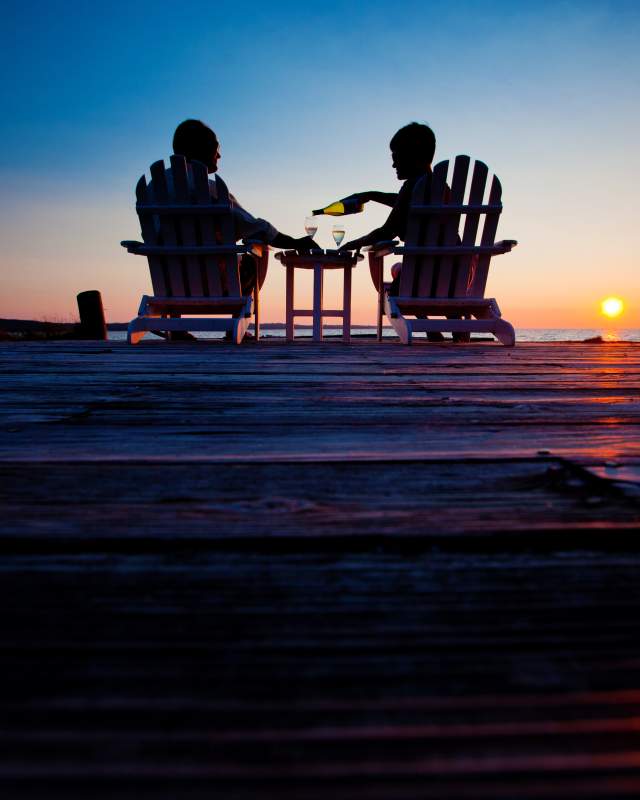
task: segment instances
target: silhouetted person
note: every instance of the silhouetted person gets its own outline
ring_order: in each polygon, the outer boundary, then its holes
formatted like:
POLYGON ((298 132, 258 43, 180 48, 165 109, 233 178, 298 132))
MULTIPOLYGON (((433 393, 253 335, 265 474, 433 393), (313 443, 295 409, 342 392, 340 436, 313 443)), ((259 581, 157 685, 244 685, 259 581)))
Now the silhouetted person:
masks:
POLYGON ((404 241, 405 238, 412 193, 417 181, 426 174, 431 174, 431 166, 435 150, 435 135, 429 126, 414 122, 397 131, 390 141, 392 165, 396 172, 398 179, 404 182, 398 194, 372 190, 353 194, 361 203, 375 201, 393 208, 386 221, 382 226, 359 238, 343 244, 341 248, 351 250, 382 241, 398 238, 404 241))
MULTIPOLYGON (((398 194, 376 191, 367 191, 351 195, 362 203, 372 200, 393 207, 388 218, 382 226, 359 238, 343 244, 340 249, 355 249, 396 238, 405 241, 412 194, 417 182, 426 175, 432 175, 432 163, 435 152, 436 140, 432 129, 424 124, 413 122, 396 131, 390 142, 392 164, 398 178, 404 182, 398 194)), ((401 263, 392 266, 392 283, 389 291, 390 295, 397 295, 399 290, 401 263)), ((427 338, 431 341, 441 341, 445 338, 438 332, 427 332, 427 338)), ((453 333, 453 341, 468 341, 468 334, 453 333)))
MULTIPOLYGON (((177 126, 173 139, 173 150, 175 154, 184 156, 188 162, 196 160, 205 164, 209 174, 216 173, 221 155, 219 141, 213 130, 199 120, 187 119, 177 126)), ((242 207, 233 194, 229 193, 236 241, 243 239, 253 239, 282 248, 305 250, 319 248, 311 237, 295 238, 280 232, 265 219, 255 217, 242 207)), ((240 277, 242 293, 247 296, 253 292, 257 276, 257 265, 252 255, 243 255, 240 264, 240 277)), ((212 195, 216 195, 215 180, 210 180, 212 195)), ((166 170, 168 184, 172 181, 171 170, 166 170)))

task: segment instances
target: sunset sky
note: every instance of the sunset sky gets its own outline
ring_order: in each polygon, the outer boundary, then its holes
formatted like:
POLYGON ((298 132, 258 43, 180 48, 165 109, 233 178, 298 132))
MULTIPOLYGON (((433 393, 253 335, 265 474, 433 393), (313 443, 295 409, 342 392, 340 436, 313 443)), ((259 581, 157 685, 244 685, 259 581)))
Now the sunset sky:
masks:
MULTIPOLYGON (((201 118, 215 129, 221 142, 220 173, 244 207, 290 235, 301 236, 308 211, 357 190, 398 190, 387 142, 397 128, 413 120, 430 123, 437 135, 436 162, 462 152, 481 159, 502 178, 504 207, 498 237, 520 240, 514 253, 493 260, 487 293, 496 297, 505 317, 517 327, 594 327, 604 325, 599 303, 610 294, 622 298, 627 308, 615 325, 640 328, 640 228, 637 199, 640 176, 640 2, 633 0, 402 2, 193 2, 9 2, 4 7, 0 46, 1 85, 0 316, 67 320, 76 316, 75 294, 83 289, 101 289, 110 322, 134 317, 141 294, 150 289, 146 260, 126 254, 118 241, 139 238, 133 191, 137 179, 153 160, 170 157, 173 128, 185 117, 201 118)), ((280 322, 284 316, 284 269, 273 258, 263 296, 263 320, 280 322)), ((375 294, 364 262, 354 276, 354 322, 374 323, 375 294)), ((370 203, 363 214, 345 218, 349 239, 383 222, 385 210, 370 203)), ((317 239, 329 247, 331 219, 323 219, 317 239)), ((328 281, 327 304, 338 287, 328 281)))

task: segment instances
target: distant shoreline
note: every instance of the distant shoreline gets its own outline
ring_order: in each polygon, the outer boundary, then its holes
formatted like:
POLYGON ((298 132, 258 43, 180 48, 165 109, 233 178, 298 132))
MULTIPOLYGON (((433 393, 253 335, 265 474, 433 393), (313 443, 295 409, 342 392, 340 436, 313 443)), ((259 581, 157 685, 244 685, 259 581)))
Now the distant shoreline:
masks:
MULTIPOLYGON (((79 322, 55 322, 7 318, 0 318, 0 330, 10 332, 51 331, 66 329, 72 330, 79 322)), ((128 327, 129 322, 111 322, 107 324, 107 331, 126 331, 128 327)), ((266 330, 285 330, 286 326, 284 322, 280 323, 261 323, 260 328, 266 330)), ((353 325, 355 327, 375 330, 376 325, 353 325)), ((297 324, 295 328, 312 328, 312 324, 297 324)))
MULTIPOLYGON (((286 324, 282 322, 274 323, 264 323, 260 322, 260 328, 264 330, 286 330, 286 324)), ((111 331, 126 331, 129 323, 112 322, 114 323, 107 323, 107 329, 111 331)), ((375 330, 377 326, 373 325, 354 325, 351 327, 363 328, 375 330)), ((313 325, 301 323, 303 324, 296 324, 296 328, 307 328, 312 329, 313 325)))
MULTIPOLYGON (((640 342, 640 328, 623 328, 613 329, 604 325, 597 328, 516 328, 516 334, 521 342, 530 342, 549 343, 553 342, 604 343, 640 342), (607 337, 612 333, 621 334, 621 338, 613 339, 607 337), (531 334, 539 331, 540 337, 531 334)), ((0 318, 0 340, 10 341, 65 340, 84 338, 80 335, 79 322, 56 322, 8 318, 0 318)), ((352 324, 352 338, 369 338, 375 336, 376 325, 352 324)), ((284 332, 286 328, 285 323, 261 323, 261 330, 268 336, 269 332, 284 332)), ((129 323, 121 322, 107 323, 108 333, 125 333, 129 323)), ((313 326, 309 324, 296 325, 296 329, 302 331, 311 331, 313 326)), ((391 331, 389 326, 383 328, 386 339, 391 331)), ((336 337, 328 329, 325 336, 330 339, 336 337)), ((340 327, 327 325, 327 329, 340 327)))
MULTIPOLYGON (((21 332, 35 330, 73 329, 79 322, 56 322, 36 320, 5 318, 0 318, 0 330, 14 332, 21 332)), ((630 327, 612 328, 603 324, 602 326, 561 327, 516 326, 517 329, 546 331, 557 330, 565 330, 569 331, 588 330, 635 331, 640 329, 632 326, 630 327)), ((106 324, 109 331, 127 331, 129 322, 111 322, 106 324)), ((264 330, 285 330, 286 326, 284 322, 276 322, 274 323, 261 323, 260 327, 264 330)), ((352 328, 376 330, 376 325, 352 323, 352 328)), ((296 328, 313 328, 312 324, 296 323, 296 328)), ((334 326, 328 323, 327 327, 339 327, 339 323, 334 326)))

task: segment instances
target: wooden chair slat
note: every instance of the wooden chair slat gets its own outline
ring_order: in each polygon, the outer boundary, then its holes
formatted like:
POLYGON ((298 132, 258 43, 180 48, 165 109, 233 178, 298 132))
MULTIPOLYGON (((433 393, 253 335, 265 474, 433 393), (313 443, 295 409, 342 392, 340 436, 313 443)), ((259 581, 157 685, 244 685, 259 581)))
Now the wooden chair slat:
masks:
MULTIPOLYGON (((190 202, 189 180, 185 156, 172 155, 170 159, 177 208, 182 204, 186 205, 190 202)), ((186 269, 185 282, 186 296, 202 297, 203 293, 203 287, 200 263, 197 256, 191 255, 185 255, 185 262, 186 269)), ((194 219, 187 214, 177 217, 177 223, 180 233, 181 243, 186 246, 198 244, 194 219)))
MULTIPOLYGON (((224 268, 226 280, 227 290, 229 296, 242 296, 239 273, 239 259, 235 256, 231 255, 225 257, 220 263, 224 263, 224 268)), ((216 223, 221 241, 225 242, 230 241, 235 241, 235 233, 232 214, 220 216, 216 219, 216 223)), ((219 203, 230 203, 228 188, 222 179, 216 176, 216 181, 218 196, 219 203)))
MULTIPOLYGON (((168 293, 166 277, 166 266, 165 259, 161 256, 148 256, 152 287, 155 294, 164 295, 168 293)), ((158 244, 158 237, 152 213, 139 213, 139 219, 143 241, 154 245, 158 244)), ((145 203, 148 198, 148 189, 145 175, 142 175, 136 186, 136 199, 138 203, 145 203)))
MULTIPOLYGON (((413 295, 415 282, 420 264, 419 258, 415 256, 408 256, 403 258, 403 264, 400 279, 399 293, 403 295, 413 295)), ((421 217, 409 213, 405 240, 422 244, 424 240, 424 231, 426 227, 426 217, 421 217)), ((428 203, 430 198, 430 176, 417 182, 412 195, 411 204, 423 205, 428 203)))
MULTIPOLYGON (((434 294, 437 297, 443 297, 454 296, 454 289, 460 264, 458 258, 449 255, 441 257, 434 294)), ((463 202, 470 162, 470 158, 464 154, 455 158, 454 171, 452 179, 450 200, 452 204, 459 205, 463 202)), ((443 230, 440 241, 443 246, 451 246, 458 243, 458 228, 461 214, 455 213, 440 218, 443 222, 443 230)))
MULTIPOLYGON (((468 201, 470 207, 476 206, 480 207, 484 196, 488 172, 488 166, 480 161, 475 161, 468 201)), ((462 254, 459 258, 459 263, 453 295, 458 296, 464 296, 467 292, 471 276, 472 264, 476 263, 471 255, 462 254)), ((466 213, 462 242, 462 246, 471 246, 475 245, 481 212, 466 213)), ((491 206, 487 206, 488 211, 491 206)))
MULTIPOLYGON (((442 257, 424 256, 421 260, 418 267, 418 274, 417 291, 414 283, 414 295, 423 296, 434 296, 436 290, 442 257)), ((430 202, 432 205, 439 204, 444 204, 447 199, 447 175, 449 162, 445 161, 437 165, 434 169, 431 184, 430 202)), ((443 218, 438 214, 426 216, 426 223, 423 234, 424 238, 423 245, 428 246, 436 246, 441 243, 443 232, 443 218)))
MULTIPOLYGON (((200 264, 204 291, 211 296, 221 296, 223 291, 217 257, 211 257, 203 256, 200 264)), ((211 189, 207 171, 205 165, 195 162, 192 165, 192 175, 196 202, 202 205, 211 204, 212 200, 211 189)), ((216 235, 216 225, 213 218, 208 216, 199 218, 198 223, 202 245, 216 245, 222 243, 216 235)))
MULTIPOLYGON (((477 265, 473 279, 468 292, 469 296, 482 297, 485 291, 489 267, 491 259, 491 254, 481 254, 478 258, 477 265)), ((494 242, 500 216, 499 212, 486 213, 481 240, 481 245, 486 246, 491 246, 494 242)), ((502 191, 501 185, 499 179, 494 175, 490 191, 489 200, 489 204, 497 204, 501 201, 502 191)))
MULTIPOLYGON (((167 255, 166 260, 167 269, 165 276, 167 283, 167 294, 185 296, 185 289, 182 271, 182 261, 179 256, 167 255)), ((156 161, 150 168, 152 178, 154 199, 159 205, 167 205, 170 201, 166 175, 164 161, 156 161)), ((163 242, 168 245, 177 245, 178 241, 174 219, 166 216, 160 216, 159 221, 160 236, 163 242)))

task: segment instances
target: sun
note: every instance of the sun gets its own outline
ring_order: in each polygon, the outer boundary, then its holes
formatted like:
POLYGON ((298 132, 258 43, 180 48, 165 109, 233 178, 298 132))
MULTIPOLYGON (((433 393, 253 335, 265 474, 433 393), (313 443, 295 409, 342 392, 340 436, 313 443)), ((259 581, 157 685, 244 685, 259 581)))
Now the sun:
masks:
POLYGON ((624 311, 624 304, 622 300, 616 297, 608 297, 601 302, 601 313, 610 318, 618 317, 624 311))

